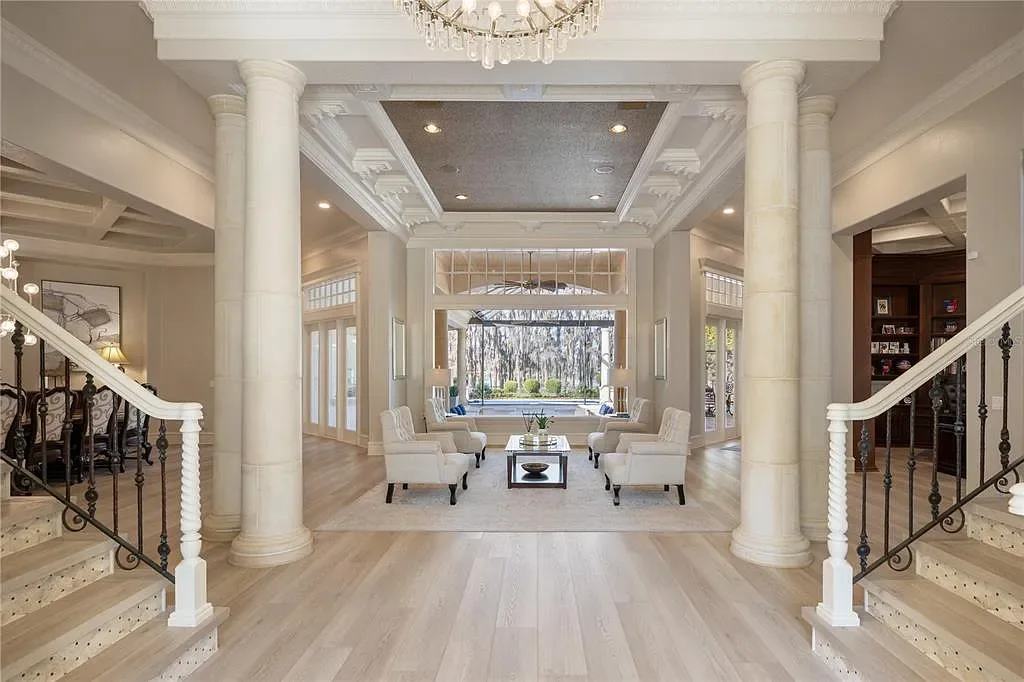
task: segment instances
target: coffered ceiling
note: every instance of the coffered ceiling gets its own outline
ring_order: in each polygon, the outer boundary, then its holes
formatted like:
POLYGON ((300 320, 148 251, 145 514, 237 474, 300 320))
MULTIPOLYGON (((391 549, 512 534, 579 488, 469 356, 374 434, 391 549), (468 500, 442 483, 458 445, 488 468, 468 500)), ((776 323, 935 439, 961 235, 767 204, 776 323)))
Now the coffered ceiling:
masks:
POLYGON ((615 211, 666 106, 665 102, 476 102, 388 101, 381 104, 445 211, 615 211))

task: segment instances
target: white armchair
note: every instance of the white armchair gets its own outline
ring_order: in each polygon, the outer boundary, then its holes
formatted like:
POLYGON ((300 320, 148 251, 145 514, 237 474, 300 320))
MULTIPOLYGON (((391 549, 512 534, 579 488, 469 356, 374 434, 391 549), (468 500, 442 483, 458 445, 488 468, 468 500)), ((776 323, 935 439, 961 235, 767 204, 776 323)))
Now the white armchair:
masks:
POLYGON ((387 410, 380 414, 383 432, 387 486, 386 503, 392 503, 395 484, 400 482, 406 490, 410 483, 448 485, 450 493, 450 504, 456 505, 456 490, 461 476, 463 490, 467 489, 467 479, 470 461, 468 455, 454 452, 455 447, 448 434, 415 434, 406 429, 398 410, 387 410), (416 436, 428 436, 423 439, 416 436))
POLYGON ((588 437, 588 459, 593 459, 595 469, 599 467, 600 454, 616 452, 621 433, 648 433, 652 431, 651 414, 652 409, 650 400, 643 398, 636 398, 632 402, 628 418, 602 417, 597 431, 590 433, 588 437))
POLYGON ((622 485, 663 485, 667 492, 671 484, 677 487, 680 506, 685 504, 684 484, 686 462, 689 452, 690 413, 670 407, 664 410, 660 429, 657 434, 623 434, 619 441, 618 452, 606 454, 600 463, 606 480, 605 490, 614 490, 613 503, 616 507, 620 504, 620 489, 622 485))
POLYGON ((476 430, 475 420, 471 417, 453 416, 447 416, 445 399, 431 398, 426 401, 425 407, 426 427, 428 433, 443 432, 448 432, 452 434, 457 450, 463 453, 476 455, 476 467, 479 468, 481 459, 486 460, 487 435, 476 430))

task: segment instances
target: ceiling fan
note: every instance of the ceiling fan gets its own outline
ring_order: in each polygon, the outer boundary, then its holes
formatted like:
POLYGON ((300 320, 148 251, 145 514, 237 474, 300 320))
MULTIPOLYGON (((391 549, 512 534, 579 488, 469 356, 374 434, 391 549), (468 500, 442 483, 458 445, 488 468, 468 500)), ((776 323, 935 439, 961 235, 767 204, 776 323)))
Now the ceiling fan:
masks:
MULTIPOLYGON (((506 290, 515 289, 522 289, 528 291, 539 289, 547 291, 555 292, 563 290, 569 287, 567 283, 554 280, 541 280, 538 275, 538 279, 510 280, 505 280, 502 285, 506 290)), ((528 251, 528 264, 527 271, 532 272, 532 251, 528 251)))

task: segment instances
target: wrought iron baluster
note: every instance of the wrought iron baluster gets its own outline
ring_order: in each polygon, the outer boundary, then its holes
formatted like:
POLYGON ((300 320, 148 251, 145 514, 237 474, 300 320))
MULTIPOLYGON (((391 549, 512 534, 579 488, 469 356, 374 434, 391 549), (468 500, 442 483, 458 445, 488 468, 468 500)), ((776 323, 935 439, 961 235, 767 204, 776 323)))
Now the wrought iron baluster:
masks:
POLYGON ((892 407, 886 413, 886 448, 885 469, 883 477, 884 507, 884 519, 883 542, 884 552, 888 553, 890 545, 890 501, 892 482, 891 464, 892 460, 892 407))
POLYGON ((116 439, 116 425, 117 421, 116 417, 112 420, 108 420, 113 422, 115 426, 115 434, 112 438, 108 433, 109 445, 108 457, 111 463, 112 485, 112 502, 113 508, 112 513, 113 529, 115 533, 119 532, 119 479, 120 459, 117 452, 116 439))
POLYGON ((933 422, 932 427, 932 460, 931 487, 928 499, 931 506, 932 521, 938 517, 941 500, 938 481, 938 450, 939 428, 939 414, 941 410, 942 402, 941 373, 933 376, 932 387, 929 393, 932 403, 933 422))
MULTIPOLYGON (((1014 342, 1010 335, 1011 328, 1008 322, 1002 326, 998 347, 1002 350, 1002 395, 1003 399, 1002 412, 1002 421, 999 446, 1001 470, 1005 470, 1009 465, 1011 447, 1008 421, 1009 407, 1008 403, 1009 375, 1009 359, 1014 342)), ((1009 475, 1003 477, 994 485, 997 491, 1008 494, 1010 486, 1021 481, 1017 470, 1012 471, 1014 479, 1011 483, 1009 475)))
POLYGON ((83 392, 84 402, 83 411, 83 423, 86 430, 89 462, 87 489, 84 495, 87 503, 87 512, 90 518, 95 518, 98 495, 95 484, 95 452, 94 431, 92 425, 92 411, 96 389, 92 375, 87 373, 83 392))
POLYGON ((860 562, 861 572, 866 569, 868 557, 870 553, 870 547, 868 543, 867 524, 867 505, 868 471, 869 435, 868 422, 862 420, 861 435, 858 447, 862 478, 861 523, 860 541, 856 550, 860 562))
POLYGON ((980 369, 979 373, 980 395, 978 409, 978 416, 980 425, 979 432, 979 482, 985 480, 986 476, 985 462, 986 456, 986 427, 988 415, 988 407, 986 401, 986 340, 982 339, 979 346, 980 354, 980 369))
POLYGON ((143 525, 143 490, 145 479, 143 464, 138 442, 141 434, 141 412, 136 408, 136 468, 135 479, 137 502, 137 526, 138 548, 141 553, 144 548, 143 542, 144 538, 143 525))
POLYGON ((910 436, 908 458, 907 462, 908 482, 908 528, 911 535, 914 531, 915 524, 914 511, 914 491, 916 467, 915 433, 916 401, 916 391, 911 394, 910 413, 910 436))
POLYGON ((964 389, 963 380, 966 367, 966 356, 962 356, 956 360, 956 398, 954 424, 954 433, 956 449, 956 462, 955 466, 956 478, 956 502, 960 501, 963 493, 962 486, 962 461, 965 434, 964 413, 964 389))
MULTIPOLYGON (((74 394, 71 389, 71 361, 65 357, 63 362, 64 368, 65 418, 63 429, 65 460, 65 487, 66 499, 71 499, 71 442, 73 431, 72 413, 74 408, 74 394)), ((62 514, 62 524, 69 531, 78 532, 84 530, 88 524, 84 517, 77 513, 71 506, 66 506, 62 514)), ((79 483, 83 480, 82 461, 84 454, 80 447, 75 468, 75 475, 79 483)))
POLYGON ((47 418, 49 410, 47 392, 45 388, 45 342, 41 338, 38 343, 39 359, 39 371, 38 382, 40 400, 39 401, 39 420, 42 430, 42 437, 40 441, 41 477, 44 484, 48 484, 48 432, 47 418))
POLYGON ((161 567, 166 571, 168 564, 168 558, 170 554, 170 547, 167 540, 168 536, 167 525, 167 500, 166 477, 166 465, 168 441, 166 435, 166 425, 165 420, 161 419, 156 444, 160 466, 161 508, 161 531, 158 549, 161 567))
MULTIPOLYGON (((23 380, 23 351, 25 338, 23 325, 16 321, 14 330, 11 337, 14 348, 15 362, 16 390, 20 401, 25 395, 23 380)), ((15 457, 19 467, 25 469, 29 445, 26 441, 22 419, 15 419, 14 441, 15 457)), ((19 494, 31 494, 31 482, 23 476, 12 474, 12 481, 19 494)), ((26 400, 26 412, 28 406, 26 400)))

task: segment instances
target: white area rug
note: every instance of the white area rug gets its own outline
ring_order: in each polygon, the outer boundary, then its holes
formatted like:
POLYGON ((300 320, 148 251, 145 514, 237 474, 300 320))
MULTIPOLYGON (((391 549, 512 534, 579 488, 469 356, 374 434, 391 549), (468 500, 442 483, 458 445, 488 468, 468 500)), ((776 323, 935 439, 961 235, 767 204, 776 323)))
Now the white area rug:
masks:
POLYGON ((450 506, 447 486, 412 485, 405 491, 397 484, 392 504, 385 504, 386 483, 382 482, 338 512, 316 530, 325 531, 357 530, 376 531, 470 531, 503 532, 574 531, 711 532, 729 530, 708 513, 688 494, 686 506, 679 506, 675 486, 665 493, 662 486, 624 486, 620 494, 621 506, 613 507, 611 491, 604 491, 604 475, 593 468, 585 453, 573 452, 569 458, 568 488, 527 489, 507 487, 505 454, 500 451, 490 451, 479 469, 470 469, 467 490, 458 489, 456 506, 450 506))

